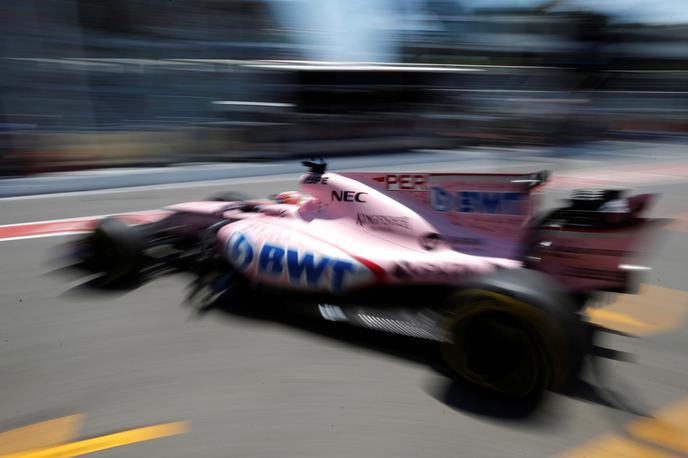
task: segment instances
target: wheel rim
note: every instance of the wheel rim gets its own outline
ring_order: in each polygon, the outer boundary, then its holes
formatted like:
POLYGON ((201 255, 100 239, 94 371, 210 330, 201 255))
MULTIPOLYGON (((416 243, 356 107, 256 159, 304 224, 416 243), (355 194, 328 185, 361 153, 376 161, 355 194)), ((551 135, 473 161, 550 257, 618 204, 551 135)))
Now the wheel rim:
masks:
POLYGON ((515 398, 524 398, 540 391, 546 385, 547 375, 542 351, 531 331, 515 317, 507 313, 491 310, 488 304, 482 304, 481 311, 462 317, 454 322, 449 331, 454 344, 450 346, 449 362, 460 376, 473 383, 504 395, 515 398))

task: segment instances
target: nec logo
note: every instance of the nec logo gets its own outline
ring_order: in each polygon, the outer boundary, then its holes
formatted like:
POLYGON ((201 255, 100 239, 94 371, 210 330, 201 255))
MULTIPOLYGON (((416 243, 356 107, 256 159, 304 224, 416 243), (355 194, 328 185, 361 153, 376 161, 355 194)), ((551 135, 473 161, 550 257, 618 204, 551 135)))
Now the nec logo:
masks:
POLYGON ((385 177, 385 182, 387 190, 406 190, 421 191, 426 189, 425 185, 426 183, 426 175, 420 174, 387 174, 385 177))
POLYGON ((365 192, 343 191, 337 191, 333 190, 331 193, 331 201, 358 202, 364 203, 366 202, 362 197, 368 194, 365 192))

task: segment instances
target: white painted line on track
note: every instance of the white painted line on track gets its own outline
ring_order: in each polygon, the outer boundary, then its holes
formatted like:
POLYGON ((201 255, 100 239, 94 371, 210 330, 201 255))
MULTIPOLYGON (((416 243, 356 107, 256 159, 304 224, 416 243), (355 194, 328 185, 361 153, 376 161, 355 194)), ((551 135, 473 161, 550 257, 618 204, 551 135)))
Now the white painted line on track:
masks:
POLYGON ((41 234, 25 236, 21 236, 5 238, 0 238, 0 242, 12 241, 16 241, 30 239, 43 238, 65 236, 83 234, 90 232, 91 231, 73 231, 71 232, 62 232, 46 234, 41 234))

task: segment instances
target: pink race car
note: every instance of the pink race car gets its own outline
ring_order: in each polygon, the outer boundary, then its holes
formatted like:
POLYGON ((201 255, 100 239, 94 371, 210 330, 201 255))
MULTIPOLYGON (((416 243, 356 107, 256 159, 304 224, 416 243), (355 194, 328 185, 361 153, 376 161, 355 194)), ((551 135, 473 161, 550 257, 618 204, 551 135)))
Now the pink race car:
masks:
POLYGON ((102 285, 153 277, 169 270, 188 270, 198 275, 193 294, 207 304, 219 296, 230 303, 249 298, 253 304, 280 302, 280 309, 310 307, 320 318, 439 342, 443 356, 459 377, 499 394, 517 398, 536 396, 545 389, 556 389, 576 377, 591 346, 592 331, 578 312, 596 291, 630 292, 634 286, 633 275, 644 268, 633 261, 655 222, 640 216, 652 196, 624 197, 621 191, 576 191, 567 206, 535 216, 536 189, 546 182, 548 174, 400 173, 327 173, 325 163, 303 162, 310 170, 300 178, 301 192, 285 192, 267 200, 251 200, 229 195, 169 206, 162 220, 133 227, 113 217, 102 220, 94 231, 72 245, 80 266, 99 274, 102 285))

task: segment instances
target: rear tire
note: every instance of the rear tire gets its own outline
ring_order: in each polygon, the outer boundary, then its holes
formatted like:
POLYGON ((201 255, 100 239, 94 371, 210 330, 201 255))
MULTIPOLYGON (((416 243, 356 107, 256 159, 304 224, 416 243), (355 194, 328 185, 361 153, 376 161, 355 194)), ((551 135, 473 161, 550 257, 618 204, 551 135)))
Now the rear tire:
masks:
POLYGON ((448 297, 443 308, 448 315, 444 323, 445 339, 442 345, 442 356, 460 378, 504 397, 519 399, 537 398, 545 389, 558 389, 578 376, 585 356, 590 348, 589 336, 567 295, 557 289, 548 278, 537 272, 518 269, 478 279, 448 297))

